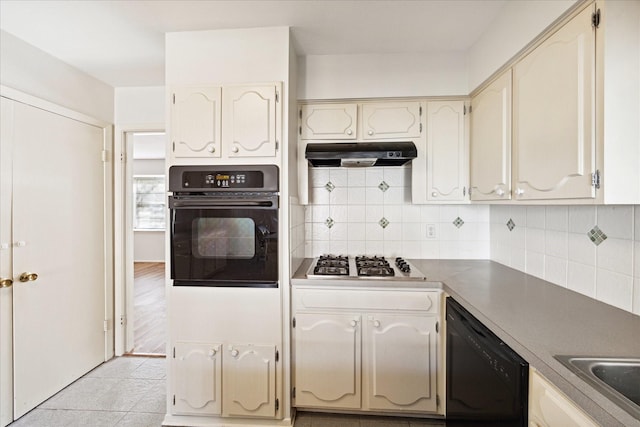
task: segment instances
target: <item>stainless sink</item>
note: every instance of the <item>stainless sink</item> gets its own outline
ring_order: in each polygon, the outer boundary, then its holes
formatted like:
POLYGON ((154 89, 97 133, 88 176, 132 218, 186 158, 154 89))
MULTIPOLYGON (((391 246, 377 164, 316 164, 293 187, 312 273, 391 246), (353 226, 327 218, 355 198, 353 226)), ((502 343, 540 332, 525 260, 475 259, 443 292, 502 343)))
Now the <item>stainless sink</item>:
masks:
POLYGON ((555 358, 620 407, 640 421, 640 358, 608 358, 556 355, 555 358))

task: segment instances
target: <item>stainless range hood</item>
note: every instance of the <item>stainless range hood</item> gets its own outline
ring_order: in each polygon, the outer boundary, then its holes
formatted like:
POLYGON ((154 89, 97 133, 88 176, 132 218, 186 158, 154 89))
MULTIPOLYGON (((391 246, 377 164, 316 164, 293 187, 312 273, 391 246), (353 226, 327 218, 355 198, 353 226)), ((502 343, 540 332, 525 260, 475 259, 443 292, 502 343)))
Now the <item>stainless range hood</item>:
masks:
POLYGON ((408 141, 406 142, 369 142, 347 143, 308 143, 305 152, 305 157, 311 166, 318 167, 336 167, 340 166, 347 167, 392 166, 399 166, 403 165, 417 157, 417 149, 413 142, 408 141))

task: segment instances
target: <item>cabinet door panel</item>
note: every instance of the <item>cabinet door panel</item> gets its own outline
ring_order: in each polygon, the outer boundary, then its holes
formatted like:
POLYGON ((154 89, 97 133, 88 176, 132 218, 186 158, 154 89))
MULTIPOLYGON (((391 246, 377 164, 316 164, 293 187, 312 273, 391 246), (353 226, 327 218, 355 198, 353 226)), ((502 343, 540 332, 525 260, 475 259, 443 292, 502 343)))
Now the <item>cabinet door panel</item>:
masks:
POLYGON ((175 402, 173 414, 202 415, 221 415, 221 344, 186 343, 181 341, 175 345, 175 357, 173 361, 173 374, 175 402))
POLYGON ((339 408, 357 409, 361 408, 361 343, 360 315, 336 314, 316 314, 298 313, 296 317, 295 338, 295 384, 296 392, 295 405, 303 407, 339 408))
POLYGON ((437 366, 436 361, 437 353, 435 324, 436 326, 436 317, 381 315, 368 315, 367 330, 365 337, 365 345, 368 365, 366 378, 368 385, 366 392, 369 409, 394 410, 437 411, 436 390, 437 366))
POLYGON ((233 345, 226 350, 224 363, 225 371, 224 384, 225 382, 223 411, 225 416, 274 417, 276 412, 275 393, 276 389, 275 378, 275 346, 233 345))
POLYGON ((175 98, 172 107, 172 117, 171 130, 173 151, 174 157, 220 157, 221 152, 220 147, 220 107, 221 95, 220 88, 214 87, 203 87, 201 88, 180 88, 175 90, 174 94, 175 98))
POLYGON ((224 125, 223 132, 225 156, 232 157, 273 157, 276 153, 277 135, 276 122, 277 118, 276 109, 276 86, 271 84, 266 86, 241 86, 224 87, 223 92, 223 119, 224 125))
POLYGON ((591 185, 591 174, 595 168, 595 134, 594 123, 595 105, 594 101, 595 85, 595 40, 594 31, 591 27, 591 9, 587 8, 514 66, 514 185, 516 199, 590 198, 595 196, 595 190, 591 185))
POLYGON ((464 101, 434 101, 427 104, 427 199, 431 201, 461 201, 466 199, 466 146, 464 132, 464 101))
POLYGON ((357 110, 357 104, 332 104, 302 105, 300 108, 300 123, 299 132, 302 139, 338 139, 347 140, 356 138, 357 110))
POLYGON ((421 130, 420 126, 422 109, 420 102, 387 102, 389 103, 369 104, 362 104, 363 130, 363 139, 403 138, 402 137, 410 138, 419 137, 421 130))
POLYGON ((499 200, 511 198, 511 89, 512 83, 511 70, 509 70, 471 100, 472 113, 470 117, 471 125, 470 172, 470 188, 471 200, 499 200))

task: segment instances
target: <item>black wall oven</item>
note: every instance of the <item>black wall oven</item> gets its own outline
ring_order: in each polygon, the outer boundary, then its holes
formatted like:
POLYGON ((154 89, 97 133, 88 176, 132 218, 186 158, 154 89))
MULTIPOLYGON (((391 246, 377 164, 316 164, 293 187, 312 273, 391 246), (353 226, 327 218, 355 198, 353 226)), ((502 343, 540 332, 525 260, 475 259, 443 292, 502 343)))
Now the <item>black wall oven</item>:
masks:
POLYGON ((528 414, 528 363, 516 353, 450 296, 446 301, 447 333, 446 354, 446 426, 526 427, 528 414))
POLYGON ((175 286, 274 287, 278 287, 278 223, 279 203, 278 168, 274 165, 236 165, 232 166, 172 166, 169 171, 169 189, 170 225, 171 277, 175 286))

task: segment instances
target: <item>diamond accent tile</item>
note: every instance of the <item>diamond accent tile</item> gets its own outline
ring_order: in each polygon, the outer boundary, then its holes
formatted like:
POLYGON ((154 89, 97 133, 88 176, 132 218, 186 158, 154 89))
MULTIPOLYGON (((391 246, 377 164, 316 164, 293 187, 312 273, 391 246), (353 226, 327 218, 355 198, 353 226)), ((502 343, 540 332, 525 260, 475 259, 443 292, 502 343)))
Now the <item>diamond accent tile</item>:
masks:
POLYGON ((510 218, 508 222, 506 224, 510 232, 511 231, 515 228, 516 225, 512 219, 510 218))
POLYGON ((607 239, 607 236, 596 224, 587 234, 590 240, 597 246, 607 239))
POLYGON ((325 184, 324 188, 329 192, 333 191, 335 189, 335 185, 330 181, 325 184))
POLYGON ((462 226, 464 223, 464 221, 459 217, 457 217, 453 222, 454 225, 458 228, 462 227, 462 226))
POLYGON ((390 223, 386 218, 382 217, 379 221, 378 223, 382 228, 386 228, 389 224, 390 223))
POLYGON ((335 221, 330 217, 329 217, 325 220, 325 224, 328 228, 332 228, 335 223, 335 221))
POLYGON ((388 190, 390 186, 384 181, 382 181, 378 186, 378 187, 382 192, 386 192, 388 190))

